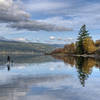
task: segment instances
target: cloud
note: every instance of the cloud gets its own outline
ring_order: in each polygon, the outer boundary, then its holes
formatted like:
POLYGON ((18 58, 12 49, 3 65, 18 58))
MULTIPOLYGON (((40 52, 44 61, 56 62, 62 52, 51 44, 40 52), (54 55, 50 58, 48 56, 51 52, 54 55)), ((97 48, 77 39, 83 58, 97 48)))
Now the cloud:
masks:
POLYGON ((51 40, 55 40, 55 36, 50 36, 49 39, 51 40))
POLYGON ((57 40, 61 41, 62 39, 60 36, 57 40))
POLYGON ((11 40, 22 42, 29 42, 26 38, 20 37, 21 38, 15 38, 11 40))
POLYGON ((15 28, 19 30, 20 29, 25 29, 31 31, 38 31, 42 30, 47 31, 72 31, 72 29, 71 28, 67 28, 63 26, 57 26, 52 24, 44 23, 46 22, 33 21, 29 20, 31 21, 20 21, 22 22, 12 23, 13 24, 7 26, 14 28, 15 28))
POLYGON ((28 19, 30 16, 30 14, 26 12, 21 8, 19 7, 17 3, 12 0, 0 0, 0 22, 16 22, 25 20, 29 20, 28 19))
POLYGON ((43 0, 42 2, 40 1, 41 2, 37 1, 38 2, 34 1, 36 2, 32 1, 28 4, 25 4, 25 7, 31 12, 35 12, 48 11, 60 9, 64 8, 68 5, 63 2, 59 2, 51 1, 48 0, 48 1, 43 0))
POLYGON ((81 25, 85 24, 91 29, 99 29, 100 25, 100 12, 99 14, 100 8, 100 1, 98 0, 93 1, 95 0, 65 0, 67 1, 63 0, 62 1, 58 0, 42 0, 42 4, 40 1, 41 0, 33 0, 35 1, 31 0, 29 1, 32 1, 28 3, 26 7, 28 7, 26 8, 30 10, 29 11, 36 13, 33 16, 37 17, 42 16, 44 17, 42 19, 40 18, 41 21, 47 22, 52 24, 63 25, 63 26, 66 25, 67 27, 71 27, 75 29, 79 29, 81 25), (49 19, 48 17, 49 15, 49 19))
POLYGON ((99 29, 100 25, 100 12, 99 14, 100 8, 100 2, 98 1, 82 0, 74 0, 76 1, 70 0, 61 0, 63 1, 57 0, 42 0, 42 2, 39 0, 27 0, 29 1, 23 0, 23 2, 20 0, 0 0, 0 22, 2 22, 9 23, 9 27, 18 29, 22 30, 24 29, 30 31, 38 31, 42 30, 47 31, 70 31, 74 28, 75 29, 79 29, 81 25, 86 24, 89 28, 90 29, 99 29))
POLYGON ((63 40, 66 42, 71 43, 76 41, 76 39, 74 38, 67 38, 63 40))
POLYGON ((60 26, 58 26, 42 22, 36 21, 38 20, 33 20, 30 18, 30 14, 29 13, 25 11, 24 6, 23 9, 20 5, 21 1, 19 2, 19 6, 17 2, 18 0, 17 1, 9 0, 0 0, 0 22, 5 23, 9 23, 9 25, 6 25, 10 27, 8 28, 14 28, 22 30, 27 29, 25 30, 32 31, 38 31, 42 30, 47 31, 71 31, 72 29, 60 26))
POLYGON ((9 8, 12 5, 13 1, 12 0, 0 0, 0 8, 5 9, 5 8, 9 8), (6 7, 4 8, 4 7, 6 7))

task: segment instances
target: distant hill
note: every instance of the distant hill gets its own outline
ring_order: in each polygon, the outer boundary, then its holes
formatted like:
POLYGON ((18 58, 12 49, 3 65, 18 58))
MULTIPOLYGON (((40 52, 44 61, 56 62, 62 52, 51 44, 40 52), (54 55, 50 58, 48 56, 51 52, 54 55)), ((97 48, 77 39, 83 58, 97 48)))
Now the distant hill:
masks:
POLYGON ((60 47, 61 45, 56 44, 58 45, 54 44, 54 45, 49 44, 37 43, 22 42, 14 41, 6 40, 3 38, 4 39, 0 39, 0 53, 3 54, 15 53, 18 54, 32 54, 30 53, 38 55, 37 54, 49 53, 55 49, 56 48, 60 47))
MULTIPOLYGON (((51 44, 51 46, 53 46, 57 48, 63 48, 64 46, 64 44, 51 44)), ((49 45, 50 45, 50 44, 49 43, 49 45)))

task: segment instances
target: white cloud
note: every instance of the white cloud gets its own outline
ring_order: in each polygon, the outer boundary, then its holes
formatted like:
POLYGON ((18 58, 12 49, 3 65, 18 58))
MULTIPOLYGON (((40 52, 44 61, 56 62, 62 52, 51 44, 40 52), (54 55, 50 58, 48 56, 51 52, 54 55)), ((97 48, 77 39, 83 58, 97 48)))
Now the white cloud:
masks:
POLYGON ((67 38, 63 40, 68 43, 72 43, 76 41, 76 39, 74 38, 67 38))
POLYGON ((13 4, 13 1, 11 0, 0 0, 0 8, 3 8, 3 9, 8 8, 13 4), (5 7, 6 8, 4 8, 4 7, 5 7))
MULTIPOLYGON (((10 26, 12 28, 21 29, 25 29, 31 31, 38 31, 42 30, 47 31, 71 31, 71 29, 69 28, 64 27, 60 26, 58 26, 46 23, 40 22, 35 20, 31 20, 30 15, 29 13, 25 11, 24 6, 23 9, 20 5, 20 0, 18 4, 18 0, 16 2, 13 0, 0 0, 0 22, 6 23, 10 23, 12 24, 7 26, 10 26)), ((41 4, 43 5, 42 7, 46 6, 45 4, 41 4)), ((50 4, 50 7, 48 8, 50 8, 52 4, 50 4)), ((40 8, 35 8, 38 9, 40 8)), ((60 4, 59 5, 60 7, 60 4)))
POLYGON ((21 38, 15 38, 11 40, 22 42, 29 42, 26 38, 20 37, 21 38))
POLYGON ((86 24, 89 28, 94 29, 99 29, 100 25, 100 12, 99 14, 100 8, 100 2, 88 2, 85 0, 83 3, 83 0, 78 0, 74 1, 70 0, 63 1, 65 0, 60 1, 60 0, 56 1, 58 0, 52 1, 54 0, 42 0, 42 2, 39 0, 32 0, 24 1, 20 6, 21 2, 20 0, 0 0, 0 21, 3 22, 7 23, 8 22, 15 22, 11 25, 11 29, 13 27, 19 29, 26 29, 29 31, 38 31, 42 30, 47 31, 70 31, 70 27, 75 29, 79 29, 79 28, 82 24, 86 24), (38 19, 34 21, 34 17, 31 17, 30 16, 30 12, 31 14, 32 16, 36 15, 38 19), (28 10, 29 12, 27 12, 28 10), (18 2, 19 1, 19 4, 18 2))
POLYGON ((30 15, 30 14, 25 11, 21 8, 20 9, 19 5, 15 4, 17 3, 12 0, 0 0, 0 21, 3 22, 15 22, 24 20, 28 20, 28 19, 30 15))
POLYGON ((50 40, 55 40, 55 36, 50 36, 50 38, 49 36, 50 40))
POLYGON ((34 12, 48 11, 60 9, 65 8, 67 6, 69 6, 63 2, 47 1, 41 1, 43 2, 39 1, 41 2, 35 2, 33 1, 28 4, 25 4, 26 7, 29 11, 34 12))
POLYGON ((49 16, 49 18, 47 17, 43 19, 40 18, 39 20, 43 22, 44 22, 48 23, 47 22, 51 24, 62 25, 68 27, 73 27, 75 29, 80 29, 78 28, 82 26, 80 25, 86 24, 86 25, 90 27, 88 28, 95 29, 99 29, 100 25, 100 12, 99 14, 100 10, 100 2, 98 1, 99 2, 87 1, 89 2, 82 0, 78 0, 72 1, 74 0, 69 0, 63 1, 65 0, 59 1, 61 0, 57 1, 43 0, 43 2, 39 2, 41 1, 39 0, 36 2, 36 0, 32 1, 26 6, 31 10, 29 11, 36 12, 36 14, 40 14, 40 12, 42 17, 43 16, 49 16), (42 11, 43 11, 42 14, 41 11, 42 11), (36 7, 35 5, 36 3, 36 7))

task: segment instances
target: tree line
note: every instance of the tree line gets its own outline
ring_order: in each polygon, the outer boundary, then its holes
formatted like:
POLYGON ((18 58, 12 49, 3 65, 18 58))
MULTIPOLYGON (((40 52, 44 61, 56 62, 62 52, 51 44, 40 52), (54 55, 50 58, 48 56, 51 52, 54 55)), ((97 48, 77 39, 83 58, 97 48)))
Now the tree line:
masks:
POLYGON ((86 28, 86 25, 83 25, 80 29, 77 40, 75 43, 68 44, 64 45, 64 48, 58 48, 54 50, 51 54, 59 54, 57 53, 66 54, 81 54, 79 55, 86 54, 96 54, 94 53, 99 54, 100 54, 100 40, 97 40, 95 43, 92 39, 92 38, 86 28))

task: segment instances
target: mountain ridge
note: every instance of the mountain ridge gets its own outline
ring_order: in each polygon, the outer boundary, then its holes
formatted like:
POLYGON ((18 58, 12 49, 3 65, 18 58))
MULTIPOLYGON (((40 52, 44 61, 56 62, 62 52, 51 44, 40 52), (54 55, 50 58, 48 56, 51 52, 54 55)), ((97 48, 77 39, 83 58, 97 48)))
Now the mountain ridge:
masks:
POLYGON ((30 53, 35 54, 41 54, 48 53, 52 52, 55 48, 59 48, 63 46, 64 45, 58 44, 52 44, 40 43, 26 42, 15 41, 6 39, 2 38, 4 39, 0 39, 0 51, 1 55, 3 52, 4 54, 9 53, 23 54, 27 53, 25 54, 29 53, 30 55, 30 53))

